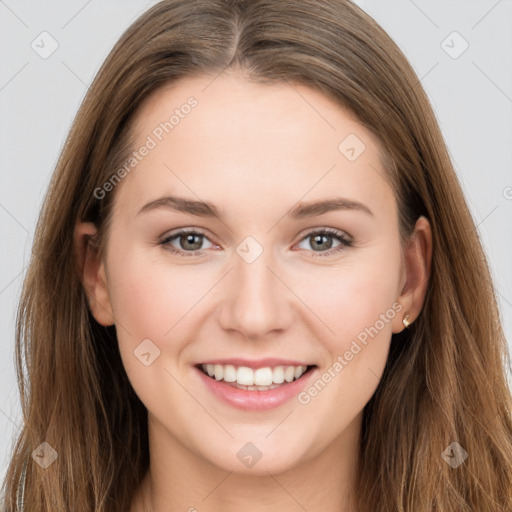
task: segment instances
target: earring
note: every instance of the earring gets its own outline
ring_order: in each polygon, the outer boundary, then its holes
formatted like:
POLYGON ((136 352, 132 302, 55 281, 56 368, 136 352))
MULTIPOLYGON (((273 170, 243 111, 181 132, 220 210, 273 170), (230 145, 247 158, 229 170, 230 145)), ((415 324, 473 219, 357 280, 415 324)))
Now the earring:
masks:
POLYGON ((409 320, 409 316, 407 313, 403 319, 403 321, 402 321, 405 328, 408 328, 411 323, 409 320))

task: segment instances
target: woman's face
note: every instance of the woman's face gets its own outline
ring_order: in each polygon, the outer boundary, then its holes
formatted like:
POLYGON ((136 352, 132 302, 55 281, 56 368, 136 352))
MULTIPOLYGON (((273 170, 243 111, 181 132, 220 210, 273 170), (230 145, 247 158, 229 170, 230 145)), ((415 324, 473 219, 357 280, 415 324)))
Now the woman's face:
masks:
POLYGON ((149 411, 150 429, 163 446, 174 446, 227 471, 259 473, 284 471, 312 459, 331 446, 354 450, 364 407, 375 391, 385 366, 392 333, 401 331, 404 314, 417 312, 418 292, 403 292, 408 276, 399 241, 397 209, 392 187, 386 182, 376 138, 351 115, 321 93, 300 84, 258 85, 234 74, 216 77, 187 78, 157 91, 145 101, 134 120, 135 152, 116 185, 107 185, 97 194, 116 193, 106 257, 97 276, 105 279, 104 295, 97 291, 91 307, 100 324, 115 323, 121 356, 132 386, 149 411), (236 388, 235 382, 245 383, 246 389, 236 388))

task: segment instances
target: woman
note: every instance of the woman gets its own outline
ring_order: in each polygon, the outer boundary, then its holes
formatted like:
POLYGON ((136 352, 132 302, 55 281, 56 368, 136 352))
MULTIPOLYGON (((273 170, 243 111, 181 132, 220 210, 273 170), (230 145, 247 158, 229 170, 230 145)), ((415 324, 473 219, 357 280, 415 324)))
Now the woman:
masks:
POLYGON ((398 48, 375 22, 349 1, 163 1, 149 10, 126 31, 105 61, 81 106, 51 182, 37 228, 31 264, 24 286, 17 329, 17 356, 20 375, 25 356, 29 379, 19 381, 25 421, 5 482, 5 510, 142 511, 292 510, 397 511, 512 511, 512 403, 503 364, 511 365, 486 259, 436 121, 420 82, 398 48))

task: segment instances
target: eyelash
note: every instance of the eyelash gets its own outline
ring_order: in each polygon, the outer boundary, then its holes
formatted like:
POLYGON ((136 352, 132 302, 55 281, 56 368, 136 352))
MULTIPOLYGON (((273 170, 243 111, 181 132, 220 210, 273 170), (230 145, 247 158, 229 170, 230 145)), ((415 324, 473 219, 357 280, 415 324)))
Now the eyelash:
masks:
MULTIPOLYGON (((326 251, 312 251, 317 253, 312 257, 318 257, 329 256, 339 252, 353 245, 353 242, 337 230, 330 228, 323 228, 318 230, 307 233, 300 241, 300 242, 314 235, 328 235, 334 238, 340 242, 339 246, 330 249, 326 251)), ((201 252, 201 250, 189 251, 176 250, 169 245, 170 241, 187 234, 195 234, 207 238, 205 234, 197 230, 191 230, 181 230, 167 237, 159 243, 164 249, 174 254, 185 257, 194 256, 201 252)))

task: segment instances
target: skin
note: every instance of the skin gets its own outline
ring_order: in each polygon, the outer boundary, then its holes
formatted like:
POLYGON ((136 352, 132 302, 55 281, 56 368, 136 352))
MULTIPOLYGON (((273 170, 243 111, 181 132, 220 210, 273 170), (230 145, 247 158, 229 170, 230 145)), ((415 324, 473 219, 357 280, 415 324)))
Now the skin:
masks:
POLYGON ((78 222, 74 234, 91 312, 101 325, 116 325, 121 357, 132 385, 149 412, 150 468, 134 497, 130 512, 155 511, 348 511, 354 511, 353 479, 363 408, 375 392, 386 363, 392 333, 402 332, 405 313, 413 323, 422 309, 430 268, 432 244, 429 222, 421 216, 409 243, 402 248, 399 241, 397 203, 383 170, 378 140, 351 114, 315 89, 296 84, 258 85, 233 72, 216 77, 187 78, 157 91, 143 102, 132 124, 138 149, 158 125, 193 95, 199 104, 116 186, 112 225, 104 261, 86 247, 87 236, 95 232, 94 224, 78 222), (394 305, 401 309, 336 375, 307 405, 295 399, 265 412, 242 411, 220 401, 204 387, 193 366, 208 359, 281 357, 317 364, 317 378, 326 373, 365 328, 371 326, 394 305), (137 214, 146 203, 169 194, 213 203, 224 215, 222 221, 163 208, 137 214), (292 219, 285 216, 295 204, 340 196, 366 204, 373 216, 360 210, 334 210, 312 218, 292 219), (198 254, 183 257, 171 253, 158 243, 180 228, 194 228, 205 234, 192 249, 177 237, 167 246, 198 254), (367 146, 357 159, 349 161, 337 147, 348 134, 355 134, 367 146), (160 349, 160 355, 147 367, 133 354, 138 345, 148 337, 160 349), (249 264, 235 250, 248 235, 255 238, 264 252, 249 264), (337 253, 340 242, 333 236, 315 246, 315 230, 334 228, 354 242, 337 253), (245 467, 235 454, 249 441, 263 454, 252 468, 245 467))

